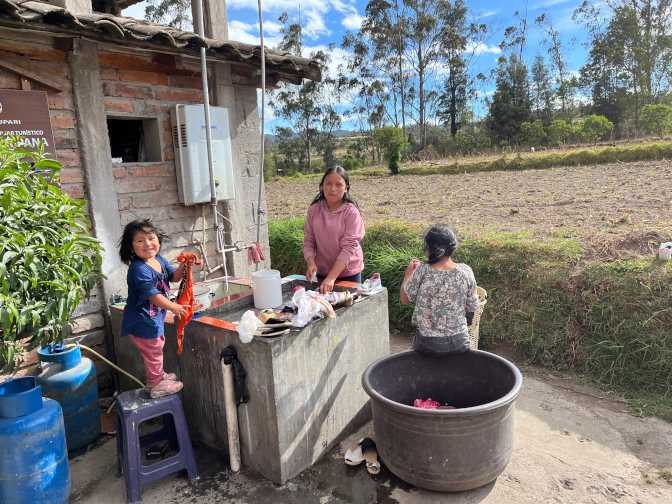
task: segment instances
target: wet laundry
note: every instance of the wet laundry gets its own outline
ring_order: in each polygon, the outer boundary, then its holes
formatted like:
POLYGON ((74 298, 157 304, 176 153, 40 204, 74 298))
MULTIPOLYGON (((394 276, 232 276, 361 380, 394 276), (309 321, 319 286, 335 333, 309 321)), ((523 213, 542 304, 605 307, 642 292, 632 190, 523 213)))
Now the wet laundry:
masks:
POLYGON ((178 334, 177 336, 178 346, 177 355, 181 354, 183 348, 184 328, 192 318, 194 314, 193 308, 195 299, 193 292, 193 281, 191 268, 193 264, 199 265, 202 263, 194 253, 182 253, 177 257, 177 261, 185 264, 182 281, 180 285, 178 298, 176 302, 180 305, 184 306, 188 314, 184 317, 180 317, 178 321, 178 334))

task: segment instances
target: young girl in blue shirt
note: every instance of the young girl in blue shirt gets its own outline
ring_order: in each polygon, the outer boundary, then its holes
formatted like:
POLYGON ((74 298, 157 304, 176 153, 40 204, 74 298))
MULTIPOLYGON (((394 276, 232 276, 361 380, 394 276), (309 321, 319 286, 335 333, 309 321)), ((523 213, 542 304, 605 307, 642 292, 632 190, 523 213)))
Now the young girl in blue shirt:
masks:
POLYGON ((177 269, 171 266, 165 258, 159 254, 162 243, 169 237, 152 224, 150 220, 136 220, 127 224, 119 242, 121 262, 130 266, 127 273, 128 297, 123 316, 121 337, 130 336, 142 356, 145 363, 148 389, 152 398, 173 394, 182 389, 182 383, 176 380, 175 373, 165 373, 163 369, 164 322, 167 311, 171 311, 177 318, 188 315, 184 307, 169 300, 170 282, 178 282, 182 281, 184 264, 180 265, 177 269))

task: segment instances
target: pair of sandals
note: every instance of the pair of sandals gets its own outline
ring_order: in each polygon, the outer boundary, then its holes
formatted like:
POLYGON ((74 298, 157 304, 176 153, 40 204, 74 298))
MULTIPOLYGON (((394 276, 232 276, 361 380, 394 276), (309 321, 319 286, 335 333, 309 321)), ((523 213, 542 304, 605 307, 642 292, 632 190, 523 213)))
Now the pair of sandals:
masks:
POLYGON ((378 455, 375 442, 370 438, 364 438, 359 441, 354 451, 349 449, 346 453, 345 458, 345 464, 352 466, 356 466, 365 461, 367 469, 370 474, 378 474, 380 471, 380 464, 378 460, 378 455))
POLYGON ((268 318, 265 324, 258 325, 254 333, 255 336, 259 336, 267 338, 274 338, 289 333, 291 326, 291 321, 283 321, 278 319, 268 318))

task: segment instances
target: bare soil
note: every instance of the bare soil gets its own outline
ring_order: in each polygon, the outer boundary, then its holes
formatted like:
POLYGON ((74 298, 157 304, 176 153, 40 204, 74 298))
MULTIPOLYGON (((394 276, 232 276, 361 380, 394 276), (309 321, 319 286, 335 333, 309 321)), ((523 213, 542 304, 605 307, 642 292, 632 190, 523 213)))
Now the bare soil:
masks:
MULTIPOLYGON (((672 240, 672 163, 668 161, 644 161, 640 162, 508 172, 487 172, 452 175, 351 177, 351 193, 359 203, 365 222, 396 220, 414 224, 428 225, 437 222, 445 222, 453 226, 462 237, 476 238, 484 232, 528 232, 536 239, 575 238, 586 245, 587 258, 609 260, 625 256, 644 256, 656 253, 659 243, 672 240)), ((265 185, 270 220, 302 216, 318 191, 319 179, 269 182, 265 185)))

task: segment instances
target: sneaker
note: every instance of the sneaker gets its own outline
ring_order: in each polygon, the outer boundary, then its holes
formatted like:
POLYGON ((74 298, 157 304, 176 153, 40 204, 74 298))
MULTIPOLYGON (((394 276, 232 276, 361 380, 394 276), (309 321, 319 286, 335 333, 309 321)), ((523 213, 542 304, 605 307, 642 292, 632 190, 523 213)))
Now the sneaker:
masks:
POLYGON ((167 381, 176 381, 177 379, 176 374, 174 373, 165 373, 165 371, 162 380, 167 381))
POLYGON ((177 381, 173 381, 163 380, 157 385, 153 387, 150 392, 150 398, 158 398, 169 395, 174 394, 180 391, 183 386, 182 382, 177 381))
POLYGON ((371 278, 366 280, 362 285, 362 289, 363 293, 366 293, 377 290, 381 287, 381 281, 379 273, 374 273, 371 278))

